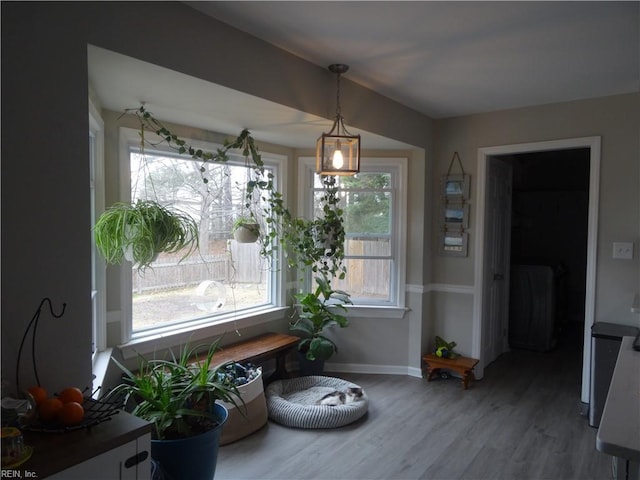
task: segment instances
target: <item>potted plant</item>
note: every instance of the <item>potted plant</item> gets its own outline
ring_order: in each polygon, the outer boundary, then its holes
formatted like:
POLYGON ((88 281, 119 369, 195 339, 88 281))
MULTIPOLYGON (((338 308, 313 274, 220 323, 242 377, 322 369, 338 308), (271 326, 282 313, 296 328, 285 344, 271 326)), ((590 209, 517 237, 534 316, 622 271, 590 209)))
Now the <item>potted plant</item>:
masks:
POLYGON ((214 477, 218 449, 222 428, 228 417, 228 412, 225 406, 216 401, 222 401, 238 406, 238 390, 234 383, 228 381, 224 373, 224 364, 213 369, 211 363, 219 341, 209 346, 204 356, 198 356, 199 347, 191 348, 185 347, 178 358, 171 354, 171 360, 139 358, 139 371, 135 373, 113 359, 124 373, 124 381, 108 393, 108 399, 122 399, 124 407, 134 415, 154 423, 155 428, 152 434, 151 457, 164 474, 164 478, 183 478, 209 480, 214 477))
POLYGON ((187 256, 198 247, 199 239, 198 225, 195 220, 186 214, 162 205, 155 201, 147 200, 139 200, 132 204, 120 202, 115 204, 106 210, 98 219, 93 229, 97 247, 109 264, 119 264, 125 259, 131 261, 142 270, 150 266, 159 253, 173 253, 186 249, 183 258, 187 256))
POLYGON ((240 216, 234 221, 233 228, 234 239, 240 243, 254 243, 259 239, 260 233, 260 227, 257 221, 251 216, 240 216))
POLYGON ((299 357, 301 364, 301 371, 303 375, 316 374, 321 374, 324 368, 324 362, 338 350, 336 344, 324 334, 326 328, 336 325, 342 328, 348 327, 348 319, 342 314, 347 312, 346 304, 351 304, 350 295, 343 291, 333 289, 328 278, 324 276, 317 276, 315 280, 318 286, 312 292, 298 293, 295 297, 299 305, 295 312, 296 320, 290 324, 290 330, 304 334, 298 345, 299 357), (315 362, 308 366, 306 361, 315 362))

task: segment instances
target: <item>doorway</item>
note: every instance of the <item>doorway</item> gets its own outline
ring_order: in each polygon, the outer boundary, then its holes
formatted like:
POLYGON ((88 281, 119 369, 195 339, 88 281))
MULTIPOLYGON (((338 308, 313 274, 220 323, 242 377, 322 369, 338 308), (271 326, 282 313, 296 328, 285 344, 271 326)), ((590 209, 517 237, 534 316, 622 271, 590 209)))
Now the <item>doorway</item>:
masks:
MULTIPOLYGON (((487 352, 497 355, 509 349, 506 337, 508 330, 508 317, 505 313, 508 303, 508 289, 502 289, 502 297, 496 299, 491 279, 507 281, 509 277, 509 272, 497 272, 491 271, 496 260, 491 257, 492 246, 499 242, 511 244, 510 239, 495 239, 496 235, 511 235, 511 226, 501 231, 510 233, 495 233, 500 231, 492 226, 491 212, 495 210, 494 200, 489 190, 493 173, 492 165, 497 158, 499 164, 508 164, 508 161, 530 162, 540 154, 550 152, 586 149, 589 163, 588 170, 588 192, 587 223, 584 241, 586 245, 586 268, 584 272, 584 282, 585 290, 582 339, 583 347, 581 400, 587 404, 589 396, 589 375, 591 352, 590 330, 594 320, 595 298, 595 272, 600 152, 600 137, 587 137, 581 138, 484 148, 478 149, 478 194, 475 269, 476 276, 474 302, 473 354, 482 360, 478 366, 478 377, 482 376, 485 367, 494 359, 487 352)), ((552 169, 546 175, 554 175, 552 169)))
POLYGON ((589 148, 571 149, 524 153, 498 157, 509 165, 512 171, 512 194, 508 342, 510 348, 547 352, 553 349, 571 349, 580 356, 583 345, 581 340, 584 329, 584 307, 586 291, 586 259, 588 218, 589 168, 589 148))

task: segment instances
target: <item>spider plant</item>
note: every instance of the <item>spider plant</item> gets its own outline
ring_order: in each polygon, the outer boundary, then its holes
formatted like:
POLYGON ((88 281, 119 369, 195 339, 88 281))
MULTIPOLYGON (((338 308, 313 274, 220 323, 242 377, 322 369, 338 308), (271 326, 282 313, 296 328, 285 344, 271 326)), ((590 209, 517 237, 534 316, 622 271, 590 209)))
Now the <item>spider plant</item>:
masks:
POLYGON ((147 269, 160 253, 174 253, 184 250, 183 259, 199 247, 199 231, 197 222, 187 214, 150 200, 138 200, 135 204, 119 202, 113 205, 99 217, 93 229, 97 247, 109 264, 119 264, 125 259, 130 260, 142 270, 147 269))
POLYGON ((159 440, 183 438, 199 434, 218 425, 211 412, 213 403, 218 399, 238 407, 239 391, 234 383, 228 380, 226 374, 226 364, 213 368, 211 363, 219 342, 210 345, 202 358, 196 353, 202 346, 191 348, 187 346, 183 348, 179 357, 175 357, 171 352, 171 359, 154 359, 148 360, 140 355, 138 372, 134 373, 114 359, 114 361, 124 373, 124 382, 112 389, 107 398, 121 398, 134 415, 154 423, 155 427, 154 438, 159 440))

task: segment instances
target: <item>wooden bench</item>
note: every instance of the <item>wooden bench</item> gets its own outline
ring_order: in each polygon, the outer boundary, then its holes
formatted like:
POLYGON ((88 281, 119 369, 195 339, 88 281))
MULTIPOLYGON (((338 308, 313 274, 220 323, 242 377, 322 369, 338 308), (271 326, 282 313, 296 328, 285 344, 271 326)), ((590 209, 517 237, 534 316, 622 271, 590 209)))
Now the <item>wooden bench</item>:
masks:
POLYGON ((436 371, 443 369, 448 370, 452 370, 458 373, 462 376, 462 381, 463 389, 467 389, 469 384, 469 380, 473 380, 474 376, 473 369, 479 360, 471 358, 460 356, 455 359, 445 358, 439 357, 434 354, 427 354, 422 357, 423 362, 427 365, 427 381, 431 380, 436 371))
POLYGON ((286 356, 293 348, 297 347, 300 338, 296 336, 279 333, 267 333, 262 335, 257 336, 222 347, 213 355, 212 365, 218 365, 229 362, 249 362, 258 364, 271 359, 276 359, 276 370, 267 381, 289 377, 286 367, 286 356))

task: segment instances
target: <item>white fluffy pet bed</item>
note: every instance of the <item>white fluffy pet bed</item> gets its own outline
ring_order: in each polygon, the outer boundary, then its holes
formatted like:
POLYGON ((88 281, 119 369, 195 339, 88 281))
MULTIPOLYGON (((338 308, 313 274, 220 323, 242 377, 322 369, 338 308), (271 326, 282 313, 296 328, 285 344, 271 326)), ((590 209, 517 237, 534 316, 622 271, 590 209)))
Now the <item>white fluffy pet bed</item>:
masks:
POLYGON ((276 422, 289 427, 312 429, 334 428, 346 425, 355 421, 364 415, 368 408, 368 398, 363 389, 362 396, 358 401, 334 406, 322 405, 317 405, 316 402, 327 394, 337 391, 345 392, 350 387, 360 387, 355 384, 338 378, 319 376, 308 376, 290 379, 278 380, 268 385, 265 391, 269 418, 276 422))

